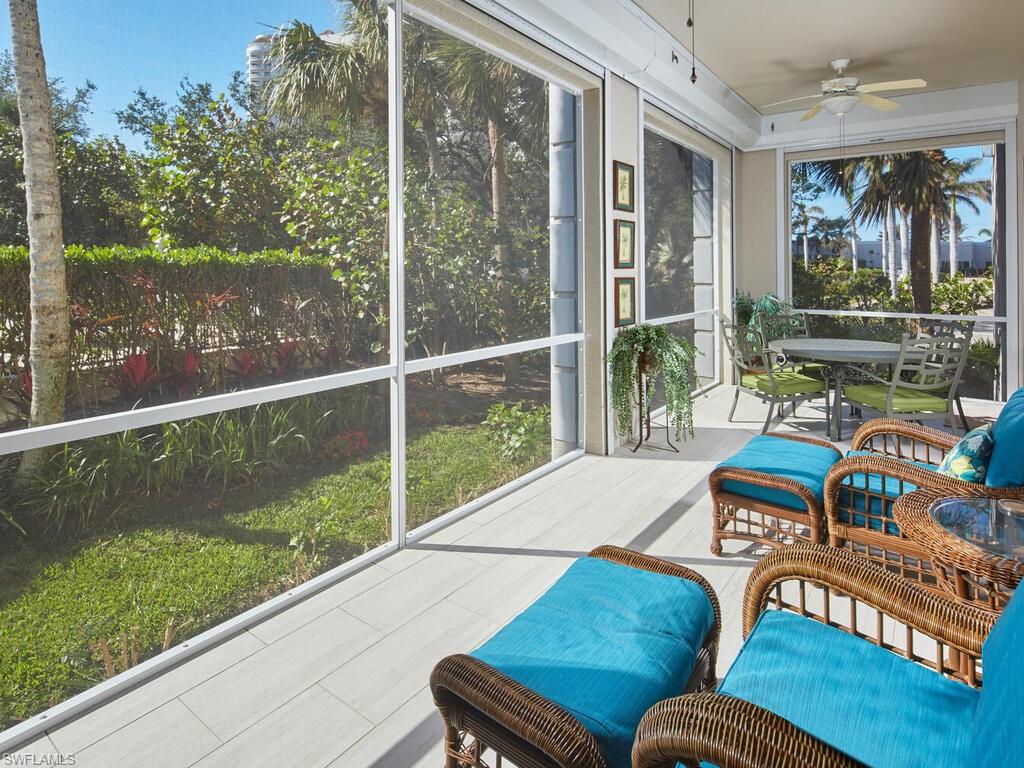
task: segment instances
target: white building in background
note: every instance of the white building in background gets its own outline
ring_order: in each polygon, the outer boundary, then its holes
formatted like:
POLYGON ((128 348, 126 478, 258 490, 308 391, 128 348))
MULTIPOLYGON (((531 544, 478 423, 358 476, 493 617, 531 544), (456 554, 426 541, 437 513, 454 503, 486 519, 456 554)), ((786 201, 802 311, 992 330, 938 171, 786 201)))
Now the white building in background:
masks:
POLYGON ((246 50, 246 62, 247 84, 250 90, 257 90, 263 87, 272 78, 271 52, 273 37, 269 35, 259 35, 248 44, 246 50))
MULTIPOLYGON (((247 83, 250 90, 258 90, 267 84, 273 77, 272 50, 274 35, 264 35, 256 36, 246 47, 246 65, 247 83)), ((333 44, 340 44, 345 42, 345 36, 329 29, 320 33, 319 37, 326 42, 333 44)))
MULTIPOLYGON (((958 244, 958 271, 967 274, 983 272, 992 265, 992 240, 973 241, 969 240, 960 240, 958 244)), ((859 267, 882 269, 882 246, 880 240, 859 240, 857 248, 859 267)), ((940 244, 940 260, 947 272, 949 261, 949 241, 943 240, 940 244)), ((802 237, 793 239, 791 251, 795 258, 802 258, 802 237)), ((812 260, 822 255, 830 255, 826 250, 819 250, 816 242, 811 239, 809 249, 812 260)), ((850 254, 849 246, 844 246, 842 255, 848 258, 850 254)), ((899 258, 897 258, 897 269, 899 269, 899 258)), ((897 239, 897 249, 900 244, 897 239)))

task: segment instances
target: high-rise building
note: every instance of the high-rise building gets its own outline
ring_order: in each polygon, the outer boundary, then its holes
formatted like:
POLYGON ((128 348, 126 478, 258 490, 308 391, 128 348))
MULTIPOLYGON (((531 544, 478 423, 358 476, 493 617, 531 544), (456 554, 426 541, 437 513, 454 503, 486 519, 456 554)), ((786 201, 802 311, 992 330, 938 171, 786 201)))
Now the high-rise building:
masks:
MULTIPOLYGON (((275 36, 265 34, 255 37, 246 47, 246 62, 247 84, 251 90, 258 90, 267 84, 273 77, 272 48, 275 36)), ((332 30, 328 29, 319 34, 320 38, 330 44, 339 44, 345 41, 345 35, 336 33, 332 30)))
POLYGON ((248 44, 246 51, 246 60, 247 83, 250 89, 257 90, 270 81, 272 75, 271 52, 273 37, 269 35, 259 35, 248 44))

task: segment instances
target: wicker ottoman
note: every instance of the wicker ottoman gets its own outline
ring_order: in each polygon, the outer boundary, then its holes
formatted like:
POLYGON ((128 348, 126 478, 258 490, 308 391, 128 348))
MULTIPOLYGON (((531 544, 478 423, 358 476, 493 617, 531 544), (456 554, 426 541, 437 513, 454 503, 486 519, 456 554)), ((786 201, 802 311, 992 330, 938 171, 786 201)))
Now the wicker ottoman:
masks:
POLYGON ((636 727, 646 710, 656 702, 678 694, 710 689, 716 682, 715 664, 720 628, 720 609, 712 588, 701 576, 682 566, 616 547, 600 547, 578 561, 543 595, 473 653, 452 655, 438 662, 431 676, 431 689, 445 725, 445 768, 483 768, 500 765, 503 756, 521 768, 628 768, 636 727))
POLYGON ((828 442, 789 434, 770 433, 753 437, 738 453, 721 463, 710 475, 709 483, 713 506, 712 554, 721 554, 723 539, 739 539, 774 547, 799 541, 819 543, 824 532, 824 483, 829 470, 843 455, 828 442))

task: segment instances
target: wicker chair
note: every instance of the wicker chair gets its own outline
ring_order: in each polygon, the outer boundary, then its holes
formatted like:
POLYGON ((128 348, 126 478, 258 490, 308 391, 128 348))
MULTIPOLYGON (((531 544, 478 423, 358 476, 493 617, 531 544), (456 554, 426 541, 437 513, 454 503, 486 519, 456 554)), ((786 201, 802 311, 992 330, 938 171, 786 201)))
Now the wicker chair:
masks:
POLYGON ((951 496, 981 495, 1012 498, 1024 497, 1024 487, 995 488, 940 474, 933 469, 958 442, 957 436, 935 429, 901 420, 876 419, 863 424, 853 436, 851 453, 832 466, 825 480, 824 502, 829 544, 834 547, 845 548, 931 587, 937 586, 929 557, 922 546, 902 533, 892 517, 893 506, 898 498, 920 488, 944 490, 951 496))
POLYGON ((633 768, 671 768, 712 764, 721 768, 850 768, 863 765, 1016 766, 1024 741, 1019 724, 1024 667, 1018 661, 1016 634, 1022 625, 1024 602, 1009 607, 996 628, 996 615, 931 592, 848 552, 803 543, 771 553, 757 563, 748 581, 743 605, 744 648, 716 692, 687 695, 655 704, 642 719, 633 748, 633 768), (795 658, 784 655, 809 638, 822 641, 795 658), (985 686, 981 686, 982 646, 985 642, 985 686))
POLYGON ((826 423, 829 423, 829 402, 826 383, 820 379, 809 376, 792 367, 777 366, 774 362, 774 355, 763 345, 761 332, 755 329, 756 342, 748 338, 747 329, 739 326, 723 324, 723 337, 733 362, 736 384, 736 389, 728 420, 732 421, 741 391, 768 404, 768 410, 762 432, 766 433, 778 405, 781 417, 785 404, 792 404, 794 414, 797 404, 823 397, 826 407, 826 423))

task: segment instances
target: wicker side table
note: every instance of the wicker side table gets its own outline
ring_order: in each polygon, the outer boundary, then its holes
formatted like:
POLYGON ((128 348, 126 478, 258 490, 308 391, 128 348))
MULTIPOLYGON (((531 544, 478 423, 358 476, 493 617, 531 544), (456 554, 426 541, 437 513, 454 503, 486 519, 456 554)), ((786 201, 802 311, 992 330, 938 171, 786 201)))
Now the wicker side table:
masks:
POLYGON ((937 580, 943 589, 961 601, 994 611, 1001 611, 1024 576, 1024 503, 1019 499, 982 495, 950 497, 949 491, 921 490, 901 497, 895 504, 893 516, 904 534, 917 542, 931 555, 937 580))

